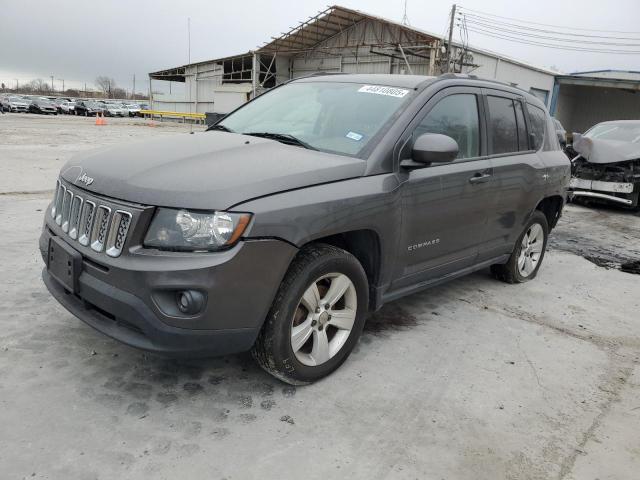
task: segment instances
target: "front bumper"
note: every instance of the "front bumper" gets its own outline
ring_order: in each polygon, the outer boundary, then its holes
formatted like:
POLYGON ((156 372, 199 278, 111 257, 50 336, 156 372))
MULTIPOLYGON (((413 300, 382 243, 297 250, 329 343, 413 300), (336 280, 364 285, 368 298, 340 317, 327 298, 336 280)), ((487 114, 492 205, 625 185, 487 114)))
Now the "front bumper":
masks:
POLYGON ((232 249, 224 252, 196 254, 183 254, 153 251, 129 251, 114 259, 93 252, 68 239, 55 223, 46 222, 40 240, 40 248, 45 264, 51 236, 57 236, 82 255, 82 268, 75 293, 68 290, 45 269, 42 274, 44 282, 50 292, 67 310, 95 329, 125 344, 149 351, 174 356, 214 356, 246 351, 253 345, 290 261, 296 253, 295 247, 278 240, 251 240, 242 242, 232 249), (172 292, 188 289, 205 293, 206 302, 201 312, 188 317, 166 306, 174 297, 172 292))
POLYGON ((638 199, 638 192, 633 193, 636 189, 634 183, 628 182, 618 182, 584 179, 576 177, 572 177, 570 181, 569 192, 569 197, 585 197, 594 199, 607 201, 628 206, 636 206, 638 199))

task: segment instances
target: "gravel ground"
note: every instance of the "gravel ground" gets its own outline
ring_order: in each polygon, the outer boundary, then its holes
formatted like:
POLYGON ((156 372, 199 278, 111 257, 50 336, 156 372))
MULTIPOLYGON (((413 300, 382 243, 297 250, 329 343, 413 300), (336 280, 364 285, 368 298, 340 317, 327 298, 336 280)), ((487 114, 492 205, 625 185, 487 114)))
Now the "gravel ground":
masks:
POLYGON ((637 479, 640 468, 640 319, 640 277, 616 269, 622 258, 638 258, 640 217, 617 210, 567 207, 537 280, 516 286, 499 283, 483 271, 387 305, 371 319, 357 350, 338 372, 315 385, 296 388, 281 384, 258 369, 247 354, 207 360, 179 361, 150 356, 114 342, 81 323, 51 299, 40 279, 42 264, 36 244, 50 193, 21 193, 52 189, 60 165, 70 154, 93 147, 189 130, 180 124, 150 128, 143 121, 109 120, 108 127, 97 127, 85 118, 0 115, 0 235, 2 239, 0 307, 0 478, 109 479, 387 478, 414 479, 637 479), (604 268, 582 257, 609 257, 612 268, 604 268))

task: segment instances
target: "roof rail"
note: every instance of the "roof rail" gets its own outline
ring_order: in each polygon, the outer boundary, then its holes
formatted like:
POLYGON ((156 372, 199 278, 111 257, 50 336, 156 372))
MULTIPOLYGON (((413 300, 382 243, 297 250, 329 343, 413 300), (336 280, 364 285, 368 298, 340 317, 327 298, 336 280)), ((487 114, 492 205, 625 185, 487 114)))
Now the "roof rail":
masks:
POLYGON ((481 79, 478 76, 474 75, 465 74, 457 73, 445 73, 441 75, 437 78, 445 79, 458 78, 481 79))
POLYGON ((343 72, 330 72, 316 71, 306 76, 311 77, 320 76, 335 75, 344 75, 347 73, 343 72))
POLYGON ((530 92, 518 86, 515 86, 505 82, 494 79, 479 77, 476 75, 461 74, 455 73, 446 73, 437 77, 438 80, 455 79, 462 79, 466 78, 499 85, 504 86, 518 90, 528 95, 532 95, 530 92))

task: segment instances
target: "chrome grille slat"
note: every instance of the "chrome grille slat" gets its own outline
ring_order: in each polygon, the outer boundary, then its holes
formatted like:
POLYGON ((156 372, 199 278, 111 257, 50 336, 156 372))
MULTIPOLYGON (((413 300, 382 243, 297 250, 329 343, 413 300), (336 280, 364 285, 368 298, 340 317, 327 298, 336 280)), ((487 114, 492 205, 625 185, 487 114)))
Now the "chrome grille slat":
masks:
POLYGON ((73 200, 70 214, 69 225, 69 236, 73 239, 78 239, 78 230, 83 204, 83 198, 77 195, 76 194, 73 200))
POLYGON ((112 257, 120 256, 125 246, 133 219, 133 212, 118 208, 118 204, 107 199, 102 200, 89 194, 84 196, 83 191, 72 186, 68 187, 63 183, 62 179, 58 179, 50 212, 55 222, 70 239, 78 241, 80 245, 88 247, 97 252, 103 252, 112 257))
POLYGON ((62 225, 62 207, 65 194, 67 189, 64 185, 60 184, 56 198, 56 205, 55 210, 56 214, 55 217, 55 221, 58 225, 62 225))
POLYGON ((104 249, 110 221, 111 209, 104 205, 100 205, 96 208, 96 212, 91 237, 91 248, 95 251, 100 252, 104 249))
POLYGON ((87 200, 84 205, 80 221, 79 239, 79 243, 84 246, 89 245, 90 237, 92 229, 95 212, 96 205, 94 202, 87 200))
POLYGON ((54 194, 54 198, 52 203, 51 214, 54 219, 56 218, 57 204, 61 182, 58 179, 56 182, 56 186, 54 194))
POLYGON ((65 193, 62 205, 62 220, 61 218, 62 224, 61 223, 62 230, 67 234, 69 230, 69 217, 74 195, 71 190, 67 189, 65 193))
POLYGON ((124 245, 132 217, 130 213, 118 209, 113 215, 111 228, 107 239, 106 250, 107 255, 114 257, 118 257, 121 253, 124 245))

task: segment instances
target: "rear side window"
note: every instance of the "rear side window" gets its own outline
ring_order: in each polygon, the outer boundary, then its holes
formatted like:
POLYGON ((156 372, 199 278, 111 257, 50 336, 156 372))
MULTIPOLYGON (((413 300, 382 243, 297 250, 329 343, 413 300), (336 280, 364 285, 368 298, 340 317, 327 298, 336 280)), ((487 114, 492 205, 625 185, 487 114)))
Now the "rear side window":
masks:
POLYGON ((531 124, 530 129, 532 136, 533 147, 536 151, 541 149, 545 142, 545 136, 546 130, 545 126, 546 122, 546 115, 544 111, 538 107, 528 104, 527 107, 531 124))
POLYGON ((498 154, 509 153, 518 151, 518 131, 513 99, 500 97, 488 96, 489 116, 489 136, 493 154, 498 154))
POLYGON ((438 102, 425 117, 417 127, 414 133, 414 139, 425 133, 434 133, 446 135, 454 139, 458 143, 459 151, 457 159, 465 159, 479 156, 479 120, 477 98, 475 94, 455 94, 446 97, 438 102))

